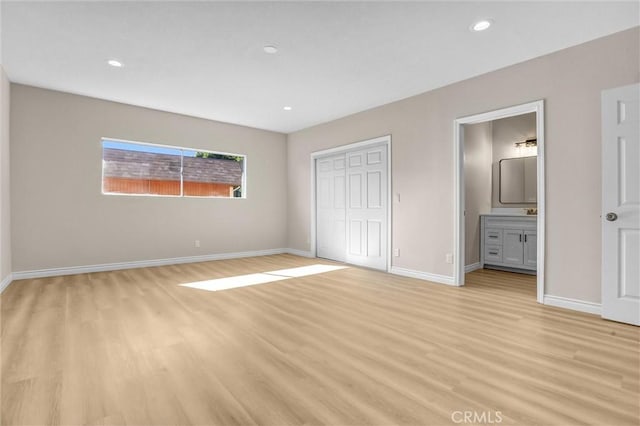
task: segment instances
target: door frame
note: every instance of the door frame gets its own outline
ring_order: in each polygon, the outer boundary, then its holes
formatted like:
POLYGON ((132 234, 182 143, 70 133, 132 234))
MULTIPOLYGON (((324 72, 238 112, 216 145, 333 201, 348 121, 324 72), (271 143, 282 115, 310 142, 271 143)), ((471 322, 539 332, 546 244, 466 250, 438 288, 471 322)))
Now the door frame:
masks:
POLYGON ((465 244, 465 220, 464 215, 465 207, 464 162, 464 124, 475 124, 535 112, 536 116, 537 160, 537 207, 538 211, 537 220, 537 299, 538 303, 544 303, 545 251, 545 144, 544 121, 544 100, 537 101, 454 119, 454 139, 453 143, 454 153, 454 286, 464 286, 465 266, 464 252, 465 244))
POLYGON ((316 175, 316 160, 323 157, 338 154, 344 153, 376 145, 385 146, 387 153, 387 236, 386 271, 389 272, 391 268, 392 240, 391 241, 392 233, 391 227, 392 221, 392 202, 391 183, 392 179, 391 168, 392 161, 391 154, 391 135, 386 135, 332 148, 312 152, 310 156, 311 183, 310 194, 311 213, 310 228, 310 251, 311 257, 317 257, 317 224, 316 175))

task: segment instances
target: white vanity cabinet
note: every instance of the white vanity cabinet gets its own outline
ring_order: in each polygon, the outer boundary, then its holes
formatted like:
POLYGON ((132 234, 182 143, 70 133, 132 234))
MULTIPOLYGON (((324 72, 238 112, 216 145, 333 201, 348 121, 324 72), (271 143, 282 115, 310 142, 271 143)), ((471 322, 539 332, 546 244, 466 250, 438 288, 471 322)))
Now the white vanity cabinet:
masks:
POLYGON ((537 216, 498 215, 492 214, 490 215, 481 215, 481 236, 480 259, 481 267, 493 267, 511 270, 521 270, 528 273, 535 272, 537 268, 537 216))

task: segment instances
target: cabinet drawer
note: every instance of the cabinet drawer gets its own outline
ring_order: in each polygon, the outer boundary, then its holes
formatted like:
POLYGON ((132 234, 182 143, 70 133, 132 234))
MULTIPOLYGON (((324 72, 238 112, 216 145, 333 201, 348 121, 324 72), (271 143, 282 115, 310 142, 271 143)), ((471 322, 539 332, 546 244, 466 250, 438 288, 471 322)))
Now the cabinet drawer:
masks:
POLYGON ((496 245, 503 245, 503 230, 495 228, 485 228, 485 244, 496 245))
POLYGON ((502 246, 486 245, 484 248, 484 260, 486 263, 495 262, 502 262, 503 257, 502 252, 502 246))

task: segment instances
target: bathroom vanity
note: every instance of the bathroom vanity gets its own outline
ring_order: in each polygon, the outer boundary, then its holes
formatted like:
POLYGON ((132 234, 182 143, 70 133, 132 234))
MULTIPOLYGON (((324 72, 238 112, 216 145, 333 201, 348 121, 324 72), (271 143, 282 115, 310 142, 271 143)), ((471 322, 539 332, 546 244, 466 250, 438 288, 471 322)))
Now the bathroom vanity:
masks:
POLYGON ((480 235, 481 244, 480 251, 480 263, 482 268, 490 268, 508 270, 516 272, 531 273, 535 274, 537 269, 537 215, 520 215, 482 214, 481 218, 480 235))

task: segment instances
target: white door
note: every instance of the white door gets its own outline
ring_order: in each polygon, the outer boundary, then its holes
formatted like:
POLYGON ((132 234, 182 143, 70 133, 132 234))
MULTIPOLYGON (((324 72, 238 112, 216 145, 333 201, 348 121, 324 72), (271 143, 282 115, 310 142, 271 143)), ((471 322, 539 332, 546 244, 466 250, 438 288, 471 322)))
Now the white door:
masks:
POLYGON ((316 244, 317 256, 377 269, 387 270, 388 236, 388 157, 386 144, 378 144, 363 148, 345 148, 344 153, 316 158, 316 244))
POLYGON ((347 262, 366 267, 387 270, 387 148, 384 144, 375 147, 347 153, 347 262))
POLYGON ((345 205, 346 201, 345 162, 345 154, 316 159, 316 204, 317 208, 316 219, 316 230, 317 256, 324 258, 342 261, 346 261, 346 212, 345 205))
POLYGON ((602 92, 602 196, 602 316, 610 320, 640 325, 640 138, 639 132, 640 122, 640 85, 636 84, 602 92))

